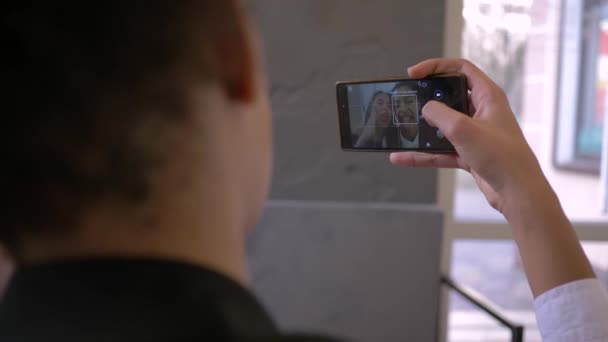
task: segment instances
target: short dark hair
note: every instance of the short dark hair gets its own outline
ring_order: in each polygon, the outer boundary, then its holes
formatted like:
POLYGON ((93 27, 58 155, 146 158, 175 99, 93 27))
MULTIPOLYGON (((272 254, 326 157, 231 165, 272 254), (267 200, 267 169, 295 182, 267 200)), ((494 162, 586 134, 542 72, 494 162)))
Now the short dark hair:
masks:
POLYGON ((413 82, 400 82, 395 84, 391 91, 391 94, 398 90, 400 88, 407 88, 408 90, 412 90, 416 89, 416 86, 411 83, 413 82))
POLYGON ((116 197, 137 203, 145 199, 148 191, 147 171, 162 162, 163 154, 147 144, 163 125, 182 118, 186 89, 191 83, 221 77, 213 58, 218 39, 242 40, 239 3, 235 0, 202 1, 188 0, 109 0, 89 2, 60 1, 25 1, 3 6, 1 33, 6 61, 2 66, 3 82, 8 89, 3 106, 1 149, 2 163, 2 214, 0 224, 0 240, 11 252, 16 253, 17 242, 23 233, 55 233, 76 225, 84 208, 101 200, 116 197))

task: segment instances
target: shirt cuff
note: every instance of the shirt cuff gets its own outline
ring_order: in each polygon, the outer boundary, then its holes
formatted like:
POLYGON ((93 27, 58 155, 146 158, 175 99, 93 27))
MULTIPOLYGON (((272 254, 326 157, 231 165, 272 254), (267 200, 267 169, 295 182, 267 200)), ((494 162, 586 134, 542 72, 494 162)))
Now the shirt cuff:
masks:
POLYGON ((545 342, 595 341, 608 341, 608 293, 604 287, 598 279, 586 279, 569 283, 550 290, 538 297, 534 303, 539 330, 545 342))

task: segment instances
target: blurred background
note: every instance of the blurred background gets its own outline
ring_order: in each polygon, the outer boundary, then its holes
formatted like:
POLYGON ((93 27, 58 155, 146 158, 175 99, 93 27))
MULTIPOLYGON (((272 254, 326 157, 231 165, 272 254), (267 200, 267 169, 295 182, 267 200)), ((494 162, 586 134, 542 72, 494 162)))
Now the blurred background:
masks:
MULTIPOLYGON (((526 326, 525 341, 540 341, 532 309, 532 298, 509 228, 499 214, 491 209, 467 173, 454 171, 404 170, 390 166, 385 154, 346 153, 340 150, 333 84, 337 81, 402 76, 406 67, 426 58, 443 56, 468 58, 477 64, 505 89, 525 134, 578 233, 600 279, 608 285, 608 53, 608 0, 255 0, 247 3, 264 39, 274 113, 275 163, 273 185, 268 208, 248 244, 253 286, 283 328, 290 330, 310 330, 350 337, 354 341, 510 341, 510 332, 455 294, 440 296, 439 273, 448 274, 495 304, 507 317, 526 326)), ((0 251, 0 292, 12 268, 0 251)))
MULTIPOLYGON (((406 316, 392 323, 384 318, 404 314, 395 307, 419 305, 418 317, 441 317, 434 328, 440 341, 511 341, 509 331, 453 293, 442 298, 436 311, 424 309, 435 306, 435 302, 419 303, 415 294, 404 294, 409 283, 422 280, 422 270, 437 267, 495 304, 507 317, 525 326, 525 341, 540 341, 532 308, 533 300, 509 228, 500 215, 489 206, 467 172, 396 169, 387 164, 386 155, 343 152, 339 150, 333 83, 342 80, 403 76, 405 68, 425 58, 443 56, 469 58, 504 88, 527 138, 572 222, 600 279, 608 285, 608 130, 608 0, 513 0, 305 1, 254 0, 251 9, 265 39, 275 120, 276 162, 271 203, 287 201, 294 207, 319 206, 318 218, 337 202, 344 208, 359 208, 345 217, 362 214, 361 206, 368 208, 374 226, 363 220, 345 224, 328 219, 315 224, 326 226, 330 238, 314 242, 331 246, 325 260, 347 258, 338 247, 355 243, 349 230, 367 232, 369 241, 376 241, 378 229, 392 225, 377 208, 398 208, 409 211, 403 217, 403 231, 411 230, 405 238, 415 242, 425 230, 441 229, 442 243, 440 252, 429 248, 426 254, 403 249, 390 255, 419 261, 420 266, 403 266, 396 274, 372 281, 364 274, 376 274, 373 266, 360 266, 358 280, 346 282, 341 278, 352 276, 347 268, 336 269, 334 274, 323 274, 317 281, 350 291, 339 294, 349 313, 339 310, 314 324, 286 308, 291 297, 277 299, 277 291, 259 290, 277 316, 292 317, 280 323, 287 328, 315 328, 365 341, 429 340, 411 327, 424 324, 406 316), (382 320, 362 313, 361 295, 382 306, 382 320), (443 216, 438 227, 414 224, 418 218, 437 208, 443 216), (397 289, 377 296, 374 282, 397 281, 397 289), (438 266, 433 255, 442 254, 438 266), (353 311, 352 303, 361 304, 353 311)), ((401 238, 393 231, 381 249, 374 245, 372 265, 378 267, 389 261, 390 241, 401 238)), ((294 224, 293 220, 262 222, 263 231, 277 231, 294 224)), ((315 302, 313 294, 299 311, 323 312, 315 302)), ((318 254, 302 252, 297 266, 285 269, 298 269, 305 260, 318 260, 318 254)), ((278 242, 307 250, 306 242, 282 240, 278 242)), ((368 253, 363 242, 357 245, 362 256, 368 253)), ((329 299, 332 288, 320 292, 329 299)), ((306 281, 300 281, 298 286, 306 288, 306 281)), ((322 285, 311 284, 315 291, 322 285)))
MULTIPOLYGON (((463 22, 461 54, 479 65, 505 89, 526 136, 569 217, 574 221, 586 251, 600 279, 608 285, 608 224, 606 192, 606 125, 608 114, 608 1, 596 0, 502 0, 498 1, 464 0, 462 11, 463 22)), ((506 310, 508 315, 527 325, 526 341, 539 341, 532 309, 532 297, 524 275, 515 245, 511 241, 503 239, 499 227, 502 221, 501 216, 488 206, 469 175, 459 171, 455 179, 453 213, 456 230, 452 249, 451 272, 456 279, 471 286, 506 310)), ((508 332, 501 329, 455 296, 450 303, 449 341, 507 341, 508 332)))

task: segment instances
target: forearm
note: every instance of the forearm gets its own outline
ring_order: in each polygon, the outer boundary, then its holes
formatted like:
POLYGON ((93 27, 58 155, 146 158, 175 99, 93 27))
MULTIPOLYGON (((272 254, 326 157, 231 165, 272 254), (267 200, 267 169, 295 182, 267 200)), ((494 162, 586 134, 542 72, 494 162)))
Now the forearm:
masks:
POLYGON ((549 290, 564 284, 577 280, 595 277, 589 262, 583 251, 573 228, 563 210, 556 195, 544 177, 539 177, 539 181, 515 191, 510 195, 503 211, 513 230, 515 240, 519 248, 524 266, 534 297, 536 297, 549 290))

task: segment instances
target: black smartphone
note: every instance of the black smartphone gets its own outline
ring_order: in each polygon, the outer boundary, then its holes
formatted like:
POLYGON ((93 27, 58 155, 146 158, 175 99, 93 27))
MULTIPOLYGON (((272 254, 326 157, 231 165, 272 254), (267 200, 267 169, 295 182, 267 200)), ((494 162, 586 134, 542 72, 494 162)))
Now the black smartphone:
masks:
POLYGON ((443 74, 421 79, 402 78, 365 81, 337 82, 336 86, 341 142, 343 150, 368 151, 412 151, 435 152, 455 152, 454 147, 439 130, 429 125, 422 117, 421 110, 429 100, 439 101, 462 113, 469 115, 469 106, 467 81, 465 76, 460 74, 443 74))

